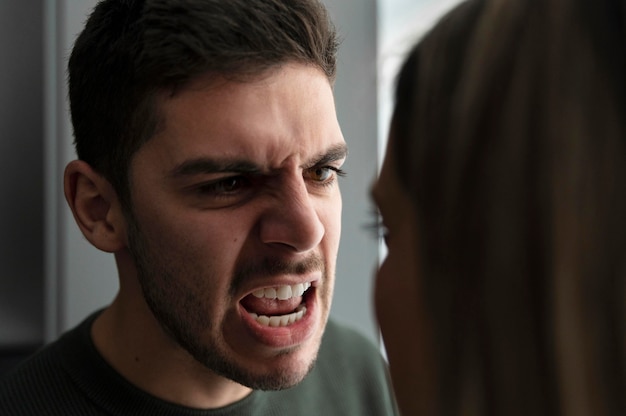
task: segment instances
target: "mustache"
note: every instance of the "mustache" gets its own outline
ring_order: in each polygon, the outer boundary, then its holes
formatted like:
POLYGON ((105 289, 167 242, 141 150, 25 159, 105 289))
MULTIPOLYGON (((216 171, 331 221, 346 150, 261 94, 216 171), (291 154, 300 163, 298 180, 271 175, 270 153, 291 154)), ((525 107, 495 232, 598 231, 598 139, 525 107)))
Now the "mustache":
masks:
POLYGON ((242 265, 236 269, 231 288, 231 294, 237 293, 237 289, 247 280, 253 276, 258 278, 269 277, 288 274, 295 275, 299 275, 306 274, 311 272, 320 271, 325 275, 325 264, 322 258, 319 254, 313 254, 302 261, 289 261, 273 258, 265 258, 259 261, 242 265))

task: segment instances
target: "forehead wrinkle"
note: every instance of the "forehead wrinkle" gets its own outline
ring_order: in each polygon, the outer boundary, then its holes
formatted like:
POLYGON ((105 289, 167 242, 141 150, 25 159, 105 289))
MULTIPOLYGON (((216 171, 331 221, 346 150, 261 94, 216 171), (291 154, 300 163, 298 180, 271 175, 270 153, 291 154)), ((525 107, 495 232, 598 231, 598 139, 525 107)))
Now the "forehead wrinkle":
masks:
MULTIPOLYGON (((205 174, 210 174, 232 172, 251 174, 258 174, 271 171, 280 170, 280 167, 269 168, 265 168, 249 160, 240 158, 231 158, 200 157, 184 161, 173 168, 167 176, 173 178, 205 174)), ((328 149, 313 156, 299 167, 305 169, 314 166, 321 165, 346 158, 348 152, 346 143, 340 143, 332 146, 328 149)))

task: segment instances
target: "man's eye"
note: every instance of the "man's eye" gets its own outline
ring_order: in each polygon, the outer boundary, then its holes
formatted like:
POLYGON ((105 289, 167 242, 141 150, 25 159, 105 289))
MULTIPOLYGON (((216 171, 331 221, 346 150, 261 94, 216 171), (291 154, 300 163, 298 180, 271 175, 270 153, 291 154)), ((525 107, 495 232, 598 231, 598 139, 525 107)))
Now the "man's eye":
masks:
POLYGON ((319 167, 321 168, 315 168, 311 173, 311 178, 318 181, 326 181, 332 176, 333 172, 331 169, 327 168, 323 168, 319 167))
POLYGON ((215 182, 204 184, 198 188, 201 193, 206 194, 206 193, 218 195, 225 194, 230 194, 234 193, 238 191, 245 186, 246 179, 238 176, 234 176, 221 179, 215 182))
POLYGON ((328 182, 333 180, 336 175, 342 176, 343 172, 341 169, 328 166, 323 167, 315 167, 310 169, 306 171, 305 176, 309 179, 311 179, 317 182, 328 182))

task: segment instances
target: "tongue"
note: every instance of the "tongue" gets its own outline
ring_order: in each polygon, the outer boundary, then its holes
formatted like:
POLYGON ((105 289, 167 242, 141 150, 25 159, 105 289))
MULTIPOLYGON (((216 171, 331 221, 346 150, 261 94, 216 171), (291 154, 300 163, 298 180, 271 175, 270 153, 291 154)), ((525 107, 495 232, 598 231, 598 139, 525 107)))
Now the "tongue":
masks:
POLYGON ((258 298, 252 295, 249 295, 240 301, 242 305, 248 312, 256 313, 258 315, 274 316, 285 315, 293 312, 302 301, 302 297, 297 297, 285 300, 258 298))

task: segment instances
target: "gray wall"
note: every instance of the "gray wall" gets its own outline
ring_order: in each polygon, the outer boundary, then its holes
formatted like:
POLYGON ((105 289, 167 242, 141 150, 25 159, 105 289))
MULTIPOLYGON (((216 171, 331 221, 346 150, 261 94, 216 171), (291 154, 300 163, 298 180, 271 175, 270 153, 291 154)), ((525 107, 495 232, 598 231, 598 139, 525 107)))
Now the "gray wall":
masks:
MULTIPOLYGON (((72 138, 66 103, 65 64, 72 44, 95 0, 54 0, 38 2, 17 0, 3 0, 0 6, 0 28, 3 56, 10 63, 8 72, 0 73, 1 145, 0 164, 3 195, 0 213, 4 233, 0 234, 3 265, 9 277, 0 279, 0 345, 53 340, 61 332, 73 326, 94 310, 110 302, 119 286, 112 256, 98 251, 85 241, 74 222, 63 198, 61 177, 65 164, 75 157, 71 144, 72 138)), ((377 260, 377 242, 369 237, 363 226, 370 221, 367 191, 376 171, 376 13, 375 0, 327 0, 328 6, 344 39, 339 56, 339 74, 335 89, 339 119, 350 150, 346 168, 349 176, 342 181, 344 204, 342 241, 340 248, 336 289, 332 313, 335 318, 358 328, 373 339, 378 338, 371 312, 371 279, 377 260)))
POLYGON ((43 97, 42 82, 43 44, 43 12, 40 4, 34 1, 12 0, 1 0, 0 5, 0 188, 2 193, 0 199, 0 262, 2 269, 0 276, 0 348, 41 343, 43 327, 43 165, 42 139, 43 133, 43 97))
POLYGON ((344 204, 341 245, 340 245, 335 296, 332 310, 333 316, 358 328, 373 339, 377 339, 371 304, 372 277, 378 260, 378 244, 366 227, 373 222, 368 194, 371 183, 377 172, 377 68, 376 0, 326 0, 343 40, 339 55, 338 79, 335 87, 338 117, 349 148, 349 154, 346 164, 347 176, 341 184, 344 204))

